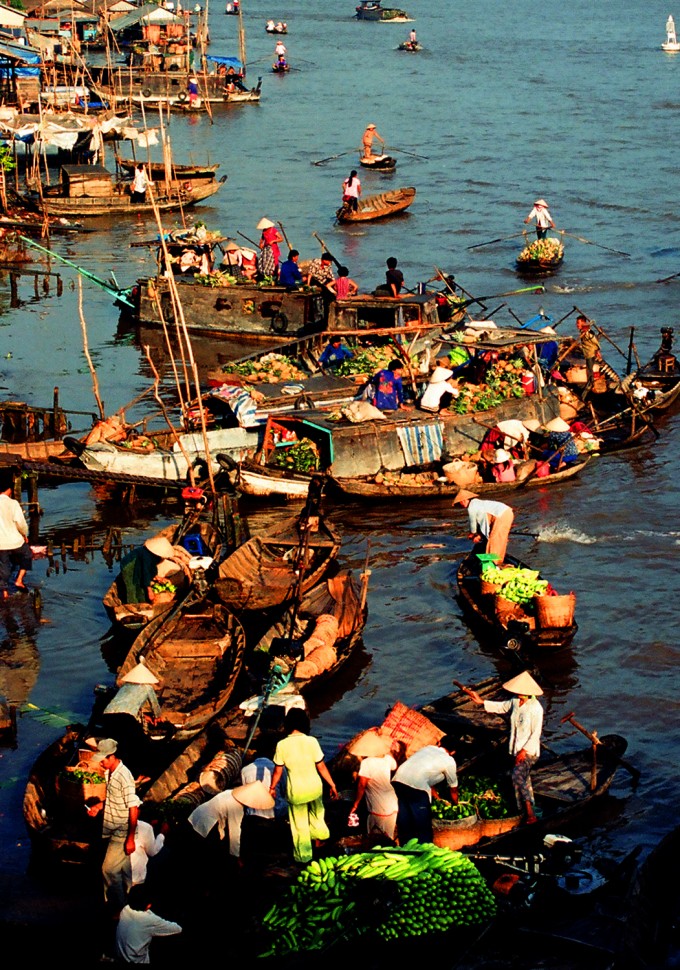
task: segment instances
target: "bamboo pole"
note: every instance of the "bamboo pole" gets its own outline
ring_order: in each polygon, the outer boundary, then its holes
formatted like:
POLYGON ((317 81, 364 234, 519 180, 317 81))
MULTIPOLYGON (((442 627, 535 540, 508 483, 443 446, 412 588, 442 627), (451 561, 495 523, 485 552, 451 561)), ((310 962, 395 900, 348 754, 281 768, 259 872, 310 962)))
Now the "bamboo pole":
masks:
POLYGON ((105 420, 106 416, 103 403, 100 396, 97 375, 89 352, 86 323, 83 311, 83 306, 82 279, 78 275, 78 308, 82 334, 83 338, 83 346, 84 352, 92 378, 93 388, 93 392, 99 411, 101 420, 105 420))

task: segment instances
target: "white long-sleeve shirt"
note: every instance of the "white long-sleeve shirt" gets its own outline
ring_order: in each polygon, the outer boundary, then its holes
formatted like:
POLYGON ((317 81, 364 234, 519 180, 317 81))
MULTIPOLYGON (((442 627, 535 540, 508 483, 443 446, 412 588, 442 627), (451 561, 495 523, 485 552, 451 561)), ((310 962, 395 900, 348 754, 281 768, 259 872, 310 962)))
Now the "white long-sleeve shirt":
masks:
POLYGON ((132 878, 133 886, 142 883, 146 880, 148 859, 158 854, 165 844, 165 835, 160 832, 157 836, 152 826, 146 821, 138 820, 135 833, 135 850, 131 856, 132 878))
POLYGON ((0 550, 12 550, 20 548, 26 540, 28 533, 28 528, 24 514, 20 504, 14 499, 4 493, 0 493, 0 550))
POLYGON ((484 701, 484 709, 490 713, 503 714, 510 713, 510 733, 509 748, 510 754, 514 756, 524 749, 530 757, 540 757, 540 741, 543 719, 543 709, 537 698, 533 697, 521 704, 518 696, 506 701, 484 701))
POLYGON ((221 840, 228 833, 230 854, 238 858, 240 854, 241 827, 244 814, 244 808, 233 796, 232 790, 230 789, 216 795, 196 808, 189 816, 188 821, 197 833, 205 838, 217 823, 221 840))
POLYGON ((149 950, 152 939, 156 937, 176 935, 182 932, 182 927, 177 923, 165 920, 155 914, 150 910, 141 911, 133 909, 127 905, 122 910, 116 931, 115 947, 117 956, 126 963, 139 964, 150 964, 149 950))

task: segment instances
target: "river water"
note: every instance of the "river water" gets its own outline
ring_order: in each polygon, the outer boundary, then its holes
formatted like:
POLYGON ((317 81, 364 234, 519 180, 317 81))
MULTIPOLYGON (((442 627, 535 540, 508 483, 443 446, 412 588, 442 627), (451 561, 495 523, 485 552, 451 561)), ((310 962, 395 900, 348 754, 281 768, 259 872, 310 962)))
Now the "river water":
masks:
MULTIPOLYGON (((352 0, 271 4, 249 0, 245 10, 250 84, 263 75, 261 104, 216 108, 213 116, 172 116, 170 130, 176 161, 218 161, 228 180, 216 197, 195 213, 211 228, 256 239, 261 216, 281 221, 303 259, 318 255, 315 230, 365 291, 382 280, 386 257, 396 255, 410 287, 441 266, 473 294, 497 294, 523 285, 513 269, 521 238, 470 250, 473 245, 518 233, 535 197, 547 198, 558 228, 567 230, 565 263, 540 296, 517 295, 488 301, 497 322, 512 322, 507 307, 526 320, 541 306, 556 320, 578 305, 625 351, 631 326, 642 361, 658 347, 660 327, 675 325, 678 283, 654 282, 680 270, 680 245, 672 132, 680 114, 680 58, 661 52, 667 6, 615 0, 606 5, 552 0, 526 7, 404 0, 425 50, 416 55, 395 51, 411 26, 354 21, 352 0), (364 228, 338 228, 333 221, 343 179, 355 164, 363 127, 372 120, 399 161, 393 176, 360 171, 365 194, 400 185, 416 185, 417 197, 408 215, 364 228), (288 21, 289 75, 271 75, 273 41, 263 28, 269 15, 288 21)), ((677 675, 678 431, 677 414, 661 418, 655 446, 596 460, 577 481, 516 496, 517 527, 540 538, 516 537, 512 550, 548 576, 559 591, 576 591, 579 629, 571 651, 547 670, 545 738, 552 744, 581 743, 559 720, 571 712, 591 730, 622 733, 629 741, 627 756, 643 773, 638 787, 621 771, 602 812, 591 823, 596 846, 621 856, 640 843, 646 851, 677 822, 678 679, 677 675)), ((452 678, 470 682, 507 669, 467 629, 454 598, 455 565, 467 548, 465 516, 445 502, 377 507, 333 503, 325 511, 344 536, 343 558, 360 569, 368 551, 371 574, 365 648, 314 708, 316 732, 329 755, 348 736, 379 721, 394 700, 416 705, 450 690, 452 678)), ((89 714, 95 684, 113 681, 101 648, 108 626, 100 599, 113 578, 99 551, 75 561, 36 560, 30 581, 41 586, 44 606, 40 625, 13 609, 0 617, 2 670, 19 702, 29 701, 44 712, 20 718, 16 749, 0 749, 0 837, 4 875, 22 887, 30 853, 21 815, 22 788, 33 759, 60 731, 46 711, 81 720, 89 714)), ((44 406, 58 384, 64 407, 94 412, 91 380, 84 353, 74 272, 55 266, 65 278, 64 293, 35 300, 27 277, 20 284, 21 307, 10 309, 7 281, 1 282, 0 378, 3 396, 44 406)), ((149 386, 149 367, 139 341, 118 331, 116 314, 106 293, 85 281, 82 300, 88 342, 107 412, 126 405, 149 386)), ((41 489, 42 538, 72 529, 100 537, 106 525, 122 526, 125 542, 136 543, 168 520, 174 509, 152 503, 125 510, 85 483, 41 489)), ((113 273, 121 286, 154 269, 146 249, 128 246, 156 233, 151 221, 99 225, 99 231, 52 243, 57 251, 104 278, 113 273)), ((211 9, 212 52, 237 54, 236 19, 211 9)), ((228 351, 215 343, 201 346, 201 362, 228 351)), ((250 507, 254 525, 282 513, 250 507)), ((625 360, 606 342, 608 360, 621 369, 625 360)), ((128 416, 144 415, 153 405, 142 402, 128 416)), ((560 332, 574 332, 573 315, 560 332)))

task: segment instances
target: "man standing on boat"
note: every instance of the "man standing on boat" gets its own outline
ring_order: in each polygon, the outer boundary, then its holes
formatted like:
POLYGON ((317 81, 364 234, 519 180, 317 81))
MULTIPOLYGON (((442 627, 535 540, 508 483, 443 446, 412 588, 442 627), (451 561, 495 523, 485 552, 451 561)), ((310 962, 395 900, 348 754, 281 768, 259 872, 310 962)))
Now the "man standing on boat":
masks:
POLYGON ((549 228, 555 229, 555 225, 549 211, 547 202, 541 198, 535 201, 534 206, 529 214, 524 221, 527 225, 532 219, 536 219, 536 232, 538 240, 546 237, 549 228))
POLYGON ((505 559, 509 535, 514 519, 514 513, 511 507, 497 501, 480 499, 478 495, 462 488, 454 498, 453 505, 459 504, 467 509, 470 529, 469 538, 476 543, 486 541, 486 553, 497 555, 497 565, 501 566, 505 559))
POLYGON ((134 203, 145 203, 149 180, 142 163, 139 163, 136 168, 131 188, 131 198, 134 203))
POLYGON ((477 692, 470 688, 463 687, 464 692, 478 705, 484 707, 485 711, 502 715, 509 714, 510 726, 509 752, 513 760, 512 779, 518 808, 527 824, 535 823, 537 819, 530 773, 540 754, 540 742, 543 720, 543 709, 537 697, 543 694, 542 689, 526 670, 503 685, 504 689, 517 696, 505 701, 484 701, 477 692))
POLYGON ((135 837, 141 802, 136 793, 134 777, 117 755, 117 741, 109 738, 99 741, 96 752, 91 760, 107 773, 107 782, 102 837, 108 843, 102 867, 105 900, 116 918, 124 907, 132 884, 132 872, 131 857, 135 850, 135 837))
POLYGON ((372 148, 373 142, 376 137, 381 144, 383 150, 385 145, 385 141, 377 131, 375 124, 371 123, 367 125, 362 138, 363 152, 363 159, 370 159, 372 156, 372 148))
POLYGON ((592 389, 594 377, 594 366, 596 361, 601 359, 601 350, 599 341, 592 329, 592 322, 585 315, 581 314, 577 317, 576 323, 579 333, 581 350, 583 354, 585 362, 587 379, 586 382, 586 390, 592 389))

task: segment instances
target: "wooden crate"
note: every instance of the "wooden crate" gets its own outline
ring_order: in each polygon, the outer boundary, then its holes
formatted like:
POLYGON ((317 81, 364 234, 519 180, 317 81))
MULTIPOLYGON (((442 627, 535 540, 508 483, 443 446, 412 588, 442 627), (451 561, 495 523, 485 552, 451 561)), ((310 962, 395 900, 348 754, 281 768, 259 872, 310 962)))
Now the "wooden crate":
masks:
POLYGON ((102 198, 109 197, 114 194, 112 174, 101 165, 63 165, 61 171, 61 181, 64 195, 70 198, 102 198))

